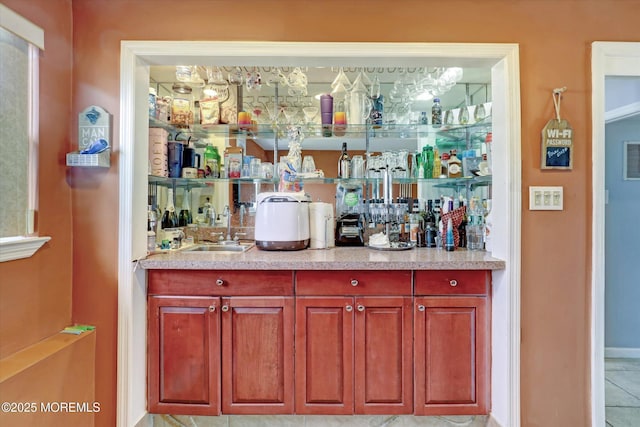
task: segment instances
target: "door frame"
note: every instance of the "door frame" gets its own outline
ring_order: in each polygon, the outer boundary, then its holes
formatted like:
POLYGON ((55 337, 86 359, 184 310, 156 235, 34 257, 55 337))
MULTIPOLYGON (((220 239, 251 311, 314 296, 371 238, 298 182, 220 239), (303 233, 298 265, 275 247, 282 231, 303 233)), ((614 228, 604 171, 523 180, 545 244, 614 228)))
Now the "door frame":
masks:
POLYGON ((495 227, 492 232, 493 256, 505 261, 506 269, 493 272, 491 406, 493 419, 499 425, 514 427, 520 426, 520 300, 521 208, 521 126, 519 48, 517 44, 495 43, 349 43, 283 42, 151 41, 122 41, 120 61, 119 190, 118 321, 117 388, 117 426, 145 425, 146 414, 146 316, 146 282, 144 270, 136 268, 135 260, 146 257, 146 225, 148 142, 148 86, 150 65, 207 64, 214 58, 219 65, 273 65, 295 62, 313 66, 313 59, 323 62, 316 65, 359 65, 375 60, 383 66, 395 66, 401 61, 409 67, 415 61, 443 66, 492 67, 493 128, 493 211, 495 227))
POLYGON ((605 76, 640 76, 640 42, 592 42, 592 211, 592 266, 591 289, 591 417, 593 426, 605 425, 604 333, 605 323, 605 124, 606 120, 605 107, 605 76))

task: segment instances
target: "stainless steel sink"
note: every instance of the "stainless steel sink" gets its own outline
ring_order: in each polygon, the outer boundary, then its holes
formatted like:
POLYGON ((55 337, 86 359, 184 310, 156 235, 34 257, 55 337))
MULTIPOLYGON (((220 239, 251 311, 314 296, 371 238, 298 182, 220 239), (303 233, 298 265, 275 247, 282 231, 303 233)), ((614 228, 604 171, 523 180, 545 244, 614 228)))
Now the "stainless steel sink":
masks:
POLYGON ((188 252, 215 252, 242 253, 247 251, 256 245, 252 243, 222 244, 208 243, 203 244, 197 244, 193 246, 183 249, 183 251, 188 252))

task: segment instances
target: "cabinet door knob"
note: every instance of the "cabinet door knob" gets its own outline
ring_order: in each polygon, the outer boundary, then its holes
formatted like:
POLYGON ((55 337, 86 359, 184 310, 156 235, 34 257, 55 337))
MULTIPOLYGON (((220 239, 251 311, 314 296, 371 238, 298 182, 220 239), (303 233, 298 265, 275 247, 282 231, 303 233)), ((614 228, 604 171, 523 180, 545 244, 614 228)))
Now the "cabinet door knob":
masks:
POLYGON ((212 306, 209 306, 209 311, 211 312, 215 312, 216 307, 214 305, 210 305, 212 306))
POLYGON ((220 286, 224 285, 224 280, 220 278, 216 280, 216 285, 220 286))
POLYGON ((451 280, 450 280, 449 284, 451 284, 449 285, 453 287, 457 286, 458 283, 457 280, 453 279, 451 280))
POLYGON ((224 312, 228 312, 229 310, 229 306, 227 305, 225 305, 221 307, 221 310, 224 312))
POLYGON ((351 285, 355 287, 356 285, 357 287, 359 283, 357 279, 351 279, 351 285))
POLYGON ((419 306, 418 304, 418 310, 422 312, 425 311, 425 306, 420 304, 419 306))
POLYGON ((364 306, 360 304, 357 306, 357 310, 360 312, 363 312, 365 310, 365 306, 364 306))
POLYGON ((346 307, 345 305, 345 309, 347 312, 351 312, 353 309, 353 307, 351 305, 347 305, 346 307))

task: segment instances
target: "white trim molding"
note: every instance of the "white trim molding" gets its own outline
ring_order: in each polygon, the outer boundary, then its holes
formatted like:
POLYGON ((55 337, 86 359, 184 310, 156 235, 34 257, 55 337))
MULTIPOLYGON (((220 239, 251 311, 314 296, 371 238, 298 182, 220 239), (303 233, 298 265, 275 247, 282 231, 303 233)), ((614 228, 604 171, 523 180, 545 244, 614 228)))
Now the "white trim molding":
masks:
POLYGON ((640 102, 634 102, 615 109, 611 110, 605 112, 605 123, 607 124, 622 120, 636 116, 640 114, 640 102))
POLYGON ((640 42, 593 42, 592 47, 592 108, 592 242, 591 311, 591 426, 605 426, 604 332, 605 328, 605 207, 606 198, 605 187, 605 123, 606 119, 605 108, 605 76, 640 76, 640 42))
POLYGON ((506 269, 495 272, 493 279, 494 301, 492 305, 492 415, 495 425, 520 427, 520 280, 521 236, 521 132, 519 49, 518 44, 462 43, 336 43, 268 42, 166 41, 122 41, 121 45, 119 173, 120 189, 118 279, 118 350, 117 427, 128 427, 140 421, 146 410, 146 331, 145 274, 135 268, 135 260, 146 256, 146 232, 148 116, 147 98, 150 66, 185 64, 212 65, 279 65, 322 66, 335 65, 364 66, 374 63, 383 66, 433 66, 487 67, 492 69, 493 96, 494 146, 495 163, 493 188, 495 220, 492 255, 505 261, 506 269))
POLYGON ((51 237, 45 236, 43 237, 16 237, 0 238, 0 262, 10 261, 20 259, 27 258, 33 256, 37 250, 39 250, 45 243, 51 239, 51 237))
POLYGON ((2 4, 0 4, 0 26, 4 28, 39 48, 39 49, 44 50, 44 30, 2 4))

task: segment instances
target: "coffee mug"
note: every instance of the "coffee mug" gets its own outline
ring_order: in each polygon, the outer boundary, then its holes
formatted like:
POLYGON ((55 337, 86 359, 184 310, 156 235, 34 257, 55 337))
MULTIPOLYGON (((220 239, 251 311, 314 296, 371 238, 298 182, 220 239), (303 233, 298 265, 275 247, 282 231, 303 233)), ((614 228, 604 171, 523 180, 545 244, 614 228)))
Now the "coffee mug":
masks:
POLYGON ((196 168, 196 169, 200 168, 200 155, 196 153, 195 148, 185 147, 184 149, 182 165, 183 168, 196 168))

